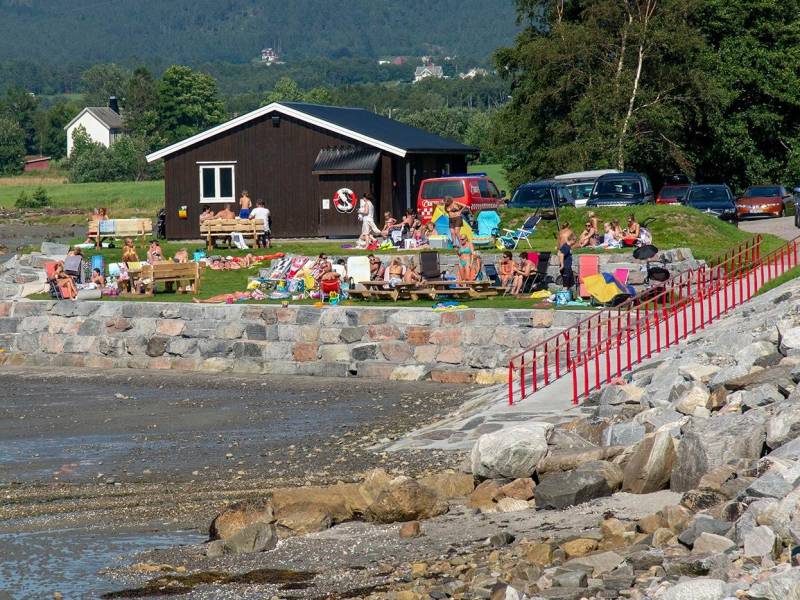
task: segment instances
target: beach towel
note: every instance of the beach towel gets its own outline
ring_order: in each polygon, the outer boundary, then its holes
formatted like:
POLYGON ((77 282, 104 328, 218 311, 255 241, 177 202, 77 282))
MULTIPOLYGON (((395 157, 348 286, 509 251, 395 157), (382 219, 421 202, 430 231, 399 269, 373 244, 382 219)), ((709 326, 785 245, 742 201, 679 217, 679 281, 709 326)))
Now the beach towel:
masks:
POLYGON ((303 256, 293 258, 290 265, 290 266, 286 273, 286 278, 292 278, 305 266, 308 261, 308 258, 303 256))
POLYGON ((578 255, 578 265, 580 282, 579 295, 581 297, 588 297, 591 295, 585 286, 584 279, 592 275, 596 275, 599 271, 599 255, 578 255))
POLYGON ((369 281, 371 277, 369 259, 365 256, 355 256, 347 258, 347 272, 354 284, 357 284, 365 281, 369 281))

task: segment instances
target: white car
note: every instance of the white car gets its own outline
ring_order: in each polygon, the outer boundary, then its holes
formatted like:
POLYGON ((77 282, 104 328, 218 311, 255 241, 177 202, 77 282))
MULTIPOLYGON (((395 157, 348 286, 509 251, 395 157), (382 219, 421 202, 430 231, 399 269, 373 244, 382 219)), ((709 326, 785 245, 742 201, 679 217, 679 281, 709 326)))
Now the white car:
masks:
POLYGON ((612 169, 603 169, 563 174, 554 177, 555 180, 564 181, 564 186, 573 200, 576 208, 585 208, 596 179, 605 174, 620 173, 620 171, 612 169))

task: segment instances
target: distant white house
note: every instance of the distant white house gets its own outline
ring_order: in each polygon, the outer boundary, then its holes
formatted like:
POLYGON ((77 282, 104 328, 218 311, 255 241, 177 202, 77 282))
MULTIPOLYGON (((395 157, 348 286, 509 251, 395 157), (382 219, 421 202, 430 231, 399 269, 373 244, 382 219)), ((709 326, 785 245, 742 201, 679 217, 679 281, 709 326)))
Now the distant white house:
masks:
POLYGON ((433 63, 429 63, 415 69, 414 80, 415 83, 427 78, 443 78, 443 70, 441 66, 434 65, 433 63))
POLYGON ((71 155, 73 148, 73 133, 78 127, 83 126, 90 138, 94 141, 107 147, 112 145, 122 133, 123 123, 116 98, 112 97, 109 101, 109 107, 86 107, 65 126, 67 137, 67 156, 71 155))
POLYGON ((283 64, 280 58, 278 51, 270 47, 262 49, 260 54, 261 62, 268 65, 277 64, 283 64))

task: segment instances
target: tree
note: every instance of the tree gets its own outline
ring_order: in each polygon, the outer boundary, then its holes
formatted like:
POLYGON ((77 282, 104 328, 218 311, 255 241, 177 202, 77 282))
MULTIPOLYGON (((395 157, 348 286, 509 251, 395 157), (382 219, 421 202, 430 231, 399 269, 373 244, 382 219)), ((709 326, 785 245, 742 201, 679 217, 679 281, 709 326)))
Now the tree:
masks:
POLYGON ((35 116, 35 137, 36 153, 54 158, 63 158, 66 153, 66 132, 64 128, 79 110, 78 107, 62 101, 55 104, 48 110, 39 109, 35 116))
POLYGON ((0 116, 0 174, 7 175, 19 173, 22 169, 25 152, 25 133, 17 122, 5 116, 0 116))
POLYGON ((458 141, 463 141, 470 121, 471 111, 460 108, 438 108, 436 109, 426 109, 401 115, 398 119, 405 123, 446 138, 458 141))
POLYGON ((10 119, 18 123, 25 135, 25 152, 32 154, 37 153, 35 136, 36 138, 35 116, 38 106, 38 101, 34 95, 21 88, 14 87, 7 90, 5 96, 0 102, 0 111, 10 119))
POLYGON ((97 64, 89 68, 82 74, 81 83, 86 103, 90 106, 106 106, 110 96, 122 97, 126 89, 128 80, 128 72, 117 64, 111 63, 107 64, 97 64))
POLYGON ((511 183, 517 185, 533 177, 589 168, 611 167, 661 172, 694 171, 696 160, 691 132, 697 129, 716 90, 708 81, 705 62, 706 43, 696 24, 699 13, 699 0, 550 0, 544 3, 534 0, 518 0, 520 15, 528 24, 513 47, 500 50, 495 57, 499 72, 511 82, 513 100, 497 115, 498 143, 509 150, 505 161, 511 183))
POLYGON ((172 66, 164 72, 158 87, 159 105, 159 127, 166 143, 172 143, 188 137, 224 121, 226 117, 223 104, 218 97, 217 83, 211 76, 195 71, 185 66, 172 66))
POLYGON ((123 101, 123 117, 124 127, 127 133, 156 144, 157 138, 159 100, 158 97, 158 85, 151 72, 145 67, 138 67, 128 81, 123 101))
POLYGON ((317 87, 306 90, 302 90, 296 81, 288 77, 282 77, 276 83, 273 89, 267 93, 264 99, 263 106, 275 102, 302 102, 327 105, 336 104, 334 96, 329 89, 322 87, 317 87))

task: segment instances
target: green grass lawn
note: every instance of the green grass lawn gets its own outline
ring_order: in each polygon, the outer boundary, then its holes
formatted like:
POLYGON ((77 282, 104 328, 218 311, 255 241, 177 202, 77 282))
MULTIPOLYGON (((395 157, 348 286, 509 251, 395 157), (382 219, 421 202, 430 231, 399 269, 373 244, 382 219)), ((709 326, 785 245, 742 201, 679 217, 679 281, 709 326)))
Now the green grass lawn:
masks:
POLYGON ((485 172, 490 179, 492 179, 500 191, 506 191, 509 197, 510 197, 512 190, 509 189, 504 168, 499 164, 477 164, 468 167, 468 172, 472 173, 479 172, 485 172))

